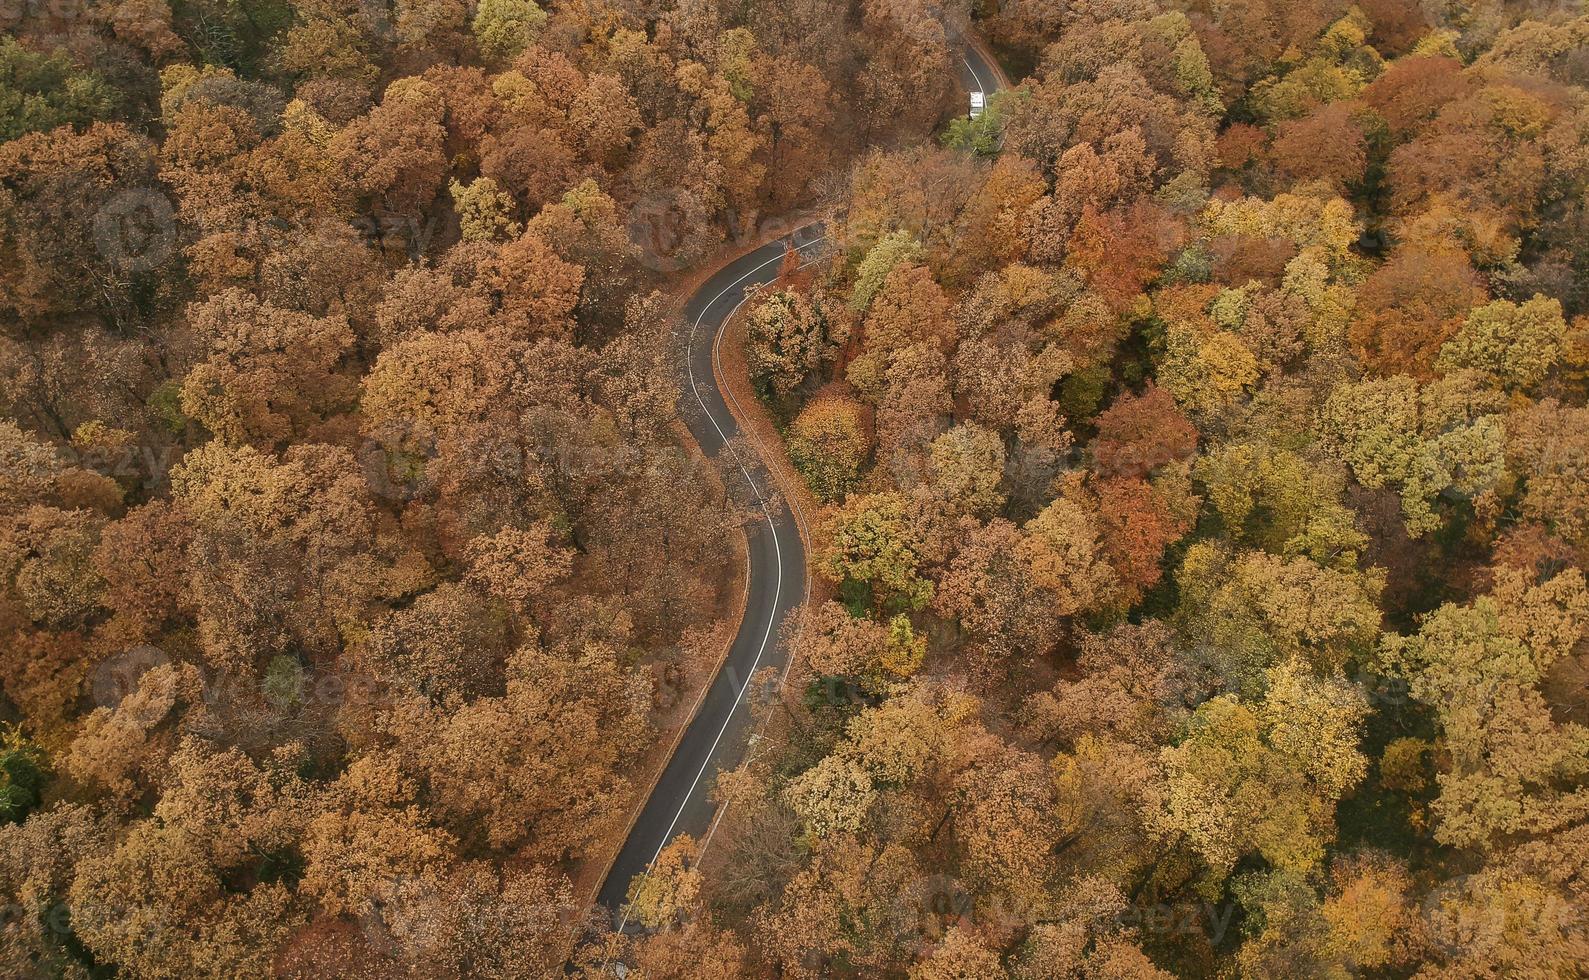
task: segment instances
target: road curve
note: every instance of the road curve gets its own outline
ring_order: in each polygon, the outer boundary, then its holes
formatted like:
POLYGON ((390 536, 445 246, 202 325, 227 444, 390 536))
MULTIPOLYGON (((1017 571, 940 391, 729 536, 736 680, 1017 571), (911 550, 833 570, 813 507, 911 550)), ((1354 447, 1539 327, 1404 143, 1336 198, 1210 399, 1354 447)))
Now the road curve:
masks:
MULTIPOLYGON (((782 670, 787 658, 776 634, 788 612, 802 603, 805 596, 805 551, 795 520, 786 505, 770 503, 771 489, 765 485, 765 467, 745 459, 741 468, 764 512, 764 519, 747 528, 748 588, 742 621, 725 661, 634 824, 599 893, 598 901, 612 911, 622 908, 631 878, 645 871, 665 844, 682 832, 701 839, 710 826, 714 809, 707 795, 716 774, 737 764, 747 741, 751 713, 742 704, 748 679, 765 666, 782 670)), ((686 303, 684 330, 687 390, 682 393, 681 414, 704 454, 714 458, 740 430, 714 377, 713 359, 722 326, 744 299, 748 288, 775 280, 789 242, 809 254, 821 245, 821 227, 813 224, 743 255, 709 278, 686 303)))
POLYGON ((1003 85, 1003 76, 1001 70, 997 69, 978 43, 965 43, 958 72, 962 87, 967 91, 980 91, 990 94, 1001 89, 1003 85))
MULTIPOLYGON (((708 794, 717 774, 739 764, 751 735, 752 715, 745 705, 747 683, 756 672, 768 667, 785 672, 788 657, 777 635, 788 613, 803 603, 807 593, 805 548, 794 517, 784 502, 773 503, 773 489, 765 484, 767 468, 758 461, 738 460, 743 477, 749 481, 765 518, 748 528, 748 587, 743 619, 727 656, 609 870, 598 894, 600 904, 613 912, 620 928, 627 923, 621 912, 631 880, 648 869, 667 842, 686 832, 701 841, 712 828, 715 809, 708 794)), ((717 387, 713 366, 724 325, 752 287, 774 281, 788 246, 805 255, 816 256, 826 241, 821 224, 813 223, 740 256, 709 278, 687 301, 680 341, 684 348, 686 389, 681 396, 681 415, 705 455, 715 458, 740 431, 727 401, 731 397, 717 387)), ((959 78, 965 90, 997 91, 1001 78, 978 47, 968 44, 960 61, 959 78)))

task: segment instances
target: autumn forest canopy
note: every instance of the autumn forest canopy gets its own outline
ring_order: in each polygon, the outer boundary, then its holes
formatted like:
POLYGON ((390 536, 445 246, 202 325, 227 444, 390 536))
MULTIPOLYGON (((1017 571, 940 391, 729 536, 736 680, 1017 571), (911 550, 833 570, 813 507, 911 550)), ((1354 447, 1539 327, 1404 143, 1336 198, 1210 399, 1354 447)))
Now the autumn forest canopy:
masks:
POLYGON ((881 977, 923 979, 1569 977, 1589 975, 1589 19, 1573 3, 1405 0, 0 0, 0 977, 454 977, 881 977), (599 879, 740 620, 747 530, 760 520, 739 462, 743 461, 810 517, 811 597, 782 626, 788 681, 755 687, 756 747, 709 788, 722 813, 709 845, 681 836, 629 891, 627 931, 593 902, 599 879), (703 456, 685 424, 681 303, 705 273, 762 241, 820 218, 827 240, 753 292, 726 329, 724 379, 760 440, 703 456), (1012 81, 969 118, 960 59, 975 43, 1012 81))

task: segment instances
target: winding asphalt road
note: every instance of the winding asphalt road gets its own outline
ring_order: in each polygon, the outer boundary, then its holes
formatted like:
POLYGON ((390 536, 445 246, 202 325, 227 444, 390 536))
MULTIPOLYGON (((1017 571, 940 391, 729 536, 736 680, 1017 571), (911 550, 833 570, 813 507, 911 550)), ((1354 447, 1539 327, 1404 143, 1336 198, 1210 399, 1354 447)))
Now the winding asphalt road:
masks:
MULTIPOLYGON (((746 686, 757 672, 769 667, 786 674, 789 659, 777 634, 787 615, 804 602, 807 594, 805 551, 795 517, 783 502, 775 503, 761 461, 736 460, 765 516, 747 531, 749 574, 745 613, 728 655, 636 821, 599 891, 598 901, 619 916, 632 878, 647 871, 665 845, 679 834, 691 834, 698 842, 709 836, 716 816, 709 794, 717 774, 738 765, 749 742, 753 721, 745 703, 746 686)), ((708 279, 686 303, 683 336, 687 387, 680 406, 687 426, 707 457, 716 457, 740 431, 728 402, 733 396, 717 387, 713 367, 720 348, 723 327, 752 287, 774 281, 788 246, 807 256, 817 256, 826 240, 821 223, 813 223, 740 256, 708 279)), ((975 46, 966 45, 958 74, 964 88, 992 93, 1000 86, 999 75, 975 46)))

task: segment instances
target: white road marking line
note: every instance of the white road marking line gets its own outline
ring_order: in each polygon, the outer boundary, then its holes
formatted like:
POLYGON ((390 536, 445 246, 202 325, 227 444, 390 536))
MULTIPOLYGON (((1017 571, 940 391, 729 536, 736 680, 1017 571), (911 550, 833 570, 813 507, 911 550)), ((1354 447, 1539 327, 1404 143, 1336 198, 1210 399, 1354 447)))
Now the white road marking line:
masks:
MULTIPOLYGON (((713 359, 718 373, 724 373, 721 366, 720 347, 727 324, 745 300, 741 300, 720 325, 714 338, 713 349, 713 359)), ((726 803, 718 808, 711 825, 698 850, 697 861, 704 856, 719 824, 729 807, 726 803)), ((805 528, 809 527, 797 499, 792 497, 786 502, 799 527, 805 528)), ((786 661, 778 682, 777 690, 782 691, 795 661, 790 656, 786 661)), ((766 726, 769 715, 764 717, 746 744, 753 745, 766 726)), ((801 606, 808 604, 810 596, 810 576, 805 576, 801 606)), ((740 405, 731 388, 723 392, 736 408, 740 405)), ((765 455, 766 451, 753 431, 746 433, 749 437, 765 455)), ((798 268, 802 269, 819 259, 811 259, 801 263, 798 268)), ((825 240, 827 236, 823 235, 806 245, 813 244, 825 240)))
POLYGON ((986 91, 983 87, 983 83, 979 74, 963 54, 962 59, 963 63, 972 76, 976 83, 978 91, 986 91))
MULTIPOLYGON (((767 266, 785 257, 781 253, 757 265, 727 286, 707 302, 693 323, 686 349, 686 363, 691 389, 699 405, 728 450, 733 453, 726 434, 701 397, 693 370, 693 356, 695 340, 699 325, 714 304, 745 280, 767 266)), ((661 852, 673 836, 673 831, 696 791, 743 697, 749 682, 739 688, 721 727, 688 791, 643 874, 649 874, 661 852)), ((777 560, 777 576, 773 601, 774 615, 769 617, 767 627, 747 677, 753 675, 766 648, 781 593, 782 575, 781 546, 773 519, 765 499, 745 465, 735 453, 735 461, 755 495, 766 519, 768 529, 772 536, 777 560)), ((827 239, 825 234, 809 242, 795 245, 796 252, 827 239)), ((617 930, 621 933, 628 922, 626 911, 617 930)), ((724 324, 744 302, 743 298, 724 319, 724 324)))

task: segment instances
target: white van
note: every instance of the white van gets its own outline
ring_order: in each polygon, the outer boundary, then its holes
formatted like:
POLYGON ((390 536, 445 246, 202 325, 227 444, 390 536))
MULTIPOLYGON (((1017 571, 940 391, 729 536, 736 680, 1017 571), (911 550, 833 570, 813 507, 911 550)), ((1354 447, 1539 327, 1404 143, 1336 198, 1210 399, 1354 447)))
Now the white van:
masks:
POLYGON ((985 96, 983 92, 979 91, 973 91, 969 93, 970 101, 970 118, 974 119, 980 116, 983 112, 985 108, 985 96))

